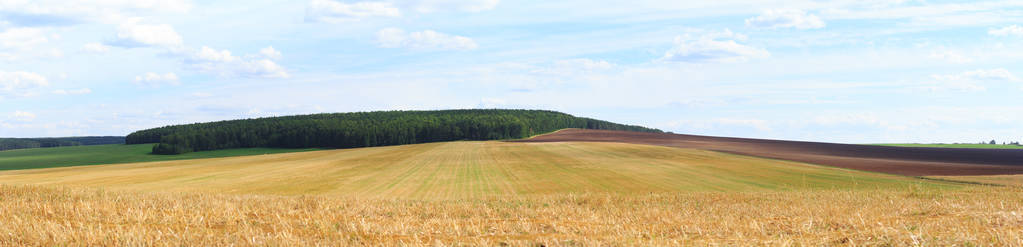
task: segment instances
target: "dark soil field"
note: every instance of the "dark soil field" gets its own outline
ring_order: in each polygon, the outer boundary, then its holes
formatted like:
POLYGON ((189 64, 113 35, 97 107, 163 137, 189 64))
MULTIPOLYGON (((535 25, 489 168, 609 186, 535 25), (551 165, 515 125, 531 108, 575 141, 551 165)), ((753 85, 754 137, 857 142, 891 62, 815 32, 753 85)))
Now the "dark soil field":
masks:
POLYGON ((692 135, 596 130, 569 129, 516 142, 617 142, 710 150, 729 153, 795 161, 860 170, 913 176, 948 175, 980 175, 1023 174, 1023 150, 1015 149, 986 149, 899 147, 827 143, 739 138, 716 137, 692 135))

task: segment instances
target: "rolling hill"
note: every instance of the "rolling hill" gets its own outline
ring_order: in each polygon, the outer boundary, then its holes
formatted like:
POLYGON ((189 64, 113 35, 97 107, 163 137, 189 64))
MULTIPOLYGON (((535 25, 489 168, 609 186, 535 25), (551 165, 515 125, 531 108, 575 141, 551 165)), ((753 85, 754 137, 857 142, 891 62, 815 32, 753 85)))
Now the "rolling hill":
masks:
POLYGON ((473 110, 407 111, 388 111, 320 114, 237 120, 170 126, 134 132, 127 136, 127 144, 157 143, 153 148, 153 154, 178 154, 196 151, 259 147, 290 148, 348 148, 382 146, 465 140, 489 140, 516 139, 547 133, 566 128, 621 130, 647 132, 662 132, 659 130, 574 116, 554 111, 534 110, 477 109, 473 110))

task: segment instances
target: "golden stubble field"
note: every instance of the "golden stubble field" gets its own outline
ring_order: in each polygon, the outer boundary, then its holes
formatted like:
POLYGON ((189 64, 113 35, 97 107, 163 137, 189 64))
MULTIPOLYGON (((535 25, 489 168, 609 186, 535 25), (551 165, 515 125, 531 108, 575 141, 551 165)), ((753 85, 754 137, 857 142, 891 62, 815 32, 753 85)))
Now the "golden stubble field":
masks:
POLYGON ((692 192, 625 195, 619 194, 571 194, 481 199, 443 200, 370 199, 331 196, 284 196, 181 192, 116 192, 91 189, 3 185, 0 189, 0 245, 11 246, 36 245, 43 246, 65 245, 88 246, 104 245, 199 246, 391 245, 406 246, 510 245, 585 246, 772 245, 1016 246, 1023 245, 1023 191, 1015 189, 976 187, 952 191, 923 190, 780 192, 692 192))
POLYGON ((588 246, 771 245, 1023 245, 1023 190, 1013 187, 969 185, 831 168, 806 164, 703 151, 630 144, 602 143, 543 143, 455 142, 197 160, 9 171, 0 173, 0 245, 155 245, 159 246, 260 245, 406 245, 411 246, 506 245, 588 246))

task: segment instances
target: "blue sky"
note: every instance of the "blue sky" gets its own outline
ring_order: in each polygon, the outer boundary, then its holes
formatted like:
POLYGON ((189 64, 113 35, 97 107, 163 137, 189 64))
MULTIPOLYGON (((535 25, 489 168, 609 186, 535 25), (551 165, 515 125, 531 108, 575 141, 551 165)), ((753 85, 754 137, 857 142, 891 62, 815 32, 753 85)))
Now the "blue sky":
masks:
POLYGON ((124 135, 136 130, 173 124, 306 113, 387 110, 469 108, 537 108, 656 128, 680 133, 858 143, 1017 141, 1023 137, 1023 1, 643 1, 376 0, 248 1, 114 0, 53 1, 0 0, 0 137, 24 137, 95 135, 124 135))

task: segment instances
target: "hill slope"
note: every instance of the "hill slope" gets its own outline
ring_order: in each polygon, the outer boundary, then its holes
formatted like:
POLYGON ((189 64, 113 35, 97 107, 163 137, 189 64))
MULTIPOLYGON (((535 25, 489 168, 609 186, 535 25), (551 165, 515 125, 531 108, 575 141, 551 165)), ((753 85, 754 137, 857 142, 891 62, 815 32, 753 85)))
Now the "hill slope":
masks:
POLYGON ((596 192, 627 193, 694 191, 766 191, 816 189, 867 189, 888 188, 947 187, 951 185, 898 176, 864 172, 699 150, 619 143, 540 143, 484 142, 472 141, 422 144, 210 159, 26 170, 0 172, 0 184, 55 184, 152 191, 194 191, 269 194, 320 194, 391 198, 456 199, 494 196, 541 195, 596 192))
POLYGON ((643 133, 616 131, 572 129, 519 141, 526 142, 617 142, 658 145, 663 146, 710 150, 763 157, 796 161, 861 170, 916 176, 929 175, 978 175, 1023 174, 1023 150, 1019 149, 928 148, 922 147, 896 147, 774 140, 716 137, 658 133, 643 133))
POLYGON ((493 140, 522 138, 568 128, 600 129, 657 132, 661 131, 643 127, 618 124, 600 120, 577 117, 559 112, 536 110, 490 110, 399 111, 365 112, 305 115, 225 121, 172 126, 138 131, 127 136, 127 144, 160 143, 153 147, 153 154, 178 154, 196 151, 256 147, 305 148, 313 147, 324 148, 343 148, 366 147, 462 140, 493 140))

